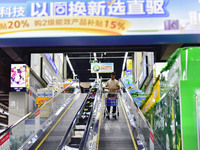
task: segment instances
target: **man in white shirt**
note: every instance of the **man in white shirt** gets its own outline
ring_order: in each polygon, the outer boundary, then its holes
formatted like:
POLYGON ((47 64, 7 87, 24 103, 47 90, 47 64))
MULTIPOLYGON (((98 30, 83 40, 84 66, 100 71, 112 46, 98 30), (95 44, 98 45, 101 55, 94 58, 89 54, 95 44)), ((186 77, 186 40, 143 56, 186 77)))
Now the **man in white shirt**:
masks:
MULTIPOLYGON (((119 85, 119 81, 115 79, 116 75, 115 72, 112 72, 111 75, 111 79, 109 79, 106 83, 105 89, 106 88, 107 90, 108 88, 110 92, 117 92, 115 91, 119 90, 120 86, 119 85)), ((113 106, 113 112, 112 110, 113 116, 113 117, 117 117, 115 116, 116 114, 115 115, 116 112, 116 106, 113 106)), ((107 118, 109 119, 110 110, 110 106, 107 106, 108 114, 107 118)))

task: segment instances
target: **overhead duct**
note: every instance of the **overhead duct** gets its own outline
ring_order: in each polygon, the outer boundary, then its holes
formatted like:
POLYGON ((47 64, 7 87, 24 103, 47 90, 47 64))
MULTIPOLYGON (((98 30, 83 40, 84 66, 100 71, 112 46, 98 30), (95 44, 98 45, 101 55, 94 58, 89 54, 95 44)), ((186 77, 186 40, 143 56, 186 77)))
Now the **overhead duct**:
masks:
POLYGON ((16 62, 23 62, 23 59, 11 48, 1 48, 10 58, 16 62))

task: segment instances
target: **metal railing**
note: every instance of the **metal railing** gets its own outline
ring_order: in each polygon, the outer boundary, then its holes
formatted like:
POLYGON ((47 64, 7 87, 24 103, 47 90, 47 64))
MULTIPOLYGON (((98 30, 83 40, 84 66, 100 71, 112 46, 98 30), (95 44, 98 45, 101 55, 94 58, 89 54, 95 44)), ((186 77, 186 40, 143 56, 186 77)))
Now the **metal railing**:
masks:
POLYGON ((124 85, 122 81, 120 81, 122 85, 120 92, 122 97, 122 101, 125 108, 126 113, 129 119, 129 122, 132 128, 133 134, 135 139, 137 143, 138 149, 144 149, 157 150, 161 150, 162 148, 162 147, 159 143, 157 137, 154 132, 149 123, 144 116, 142 112, 139 108, 136 103, 133 99, 128 90, 124 85))
MULTIPOLYGON (((65 135, 58 148, 56 149, 58 150, 67 149, 68 145, 67 147, 67 139, 69 138, 70 134, 72 131, 77 121, 78 117, 79 117, 81 112, 82 112, 83 107, 85 104, 87 100, 90 93, 91 93, 92 87, 93 89, 95 85, 91 87, 83 103, 77 112, 77 113, 72 122, 65 135)), ((81 141, 80 145, 78 149, 81 150, 83 150, 85 145, 86 140, 88 136, 88 133, 92 118, 93 114, 93 111, 95 106, 95 102, 96 100, 94 100, 94 103, 92 109, 91 107, 90 115, 87 122, 83 137, 81 141)), ((95 98, 96 99, 96 95, 95 98)), ((76 149, 75 147, 74 149, 76 149)), ((98 91, 97 92, 98 94, 98 91)))

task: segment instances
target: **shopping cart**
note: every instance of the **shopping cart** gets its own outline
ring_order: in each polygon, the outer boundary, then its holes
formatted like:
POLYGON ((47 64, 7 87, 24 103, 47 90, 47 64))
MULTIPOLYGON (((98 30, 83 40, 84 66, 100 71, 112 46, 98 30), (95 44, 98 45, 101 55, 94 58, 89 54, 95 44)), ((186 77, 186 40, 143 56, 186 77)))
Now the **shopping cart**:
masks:
POLYGON ((107 93, 107 95, 105 99, 105 104, 104 113, 104 117, 105 119, 108 115, 108 119, 110 118, 109 113, 107 107, 108 106, 113 106, 111 107, 116 106, 116 110, 115 114, 113 114, 115 119, 119 118, 119 113, 118 102, 118 98, 117 94, 118 96, 118 91, 113 91, 115 92, 111 91, 105 91, 103 92, 107 93))

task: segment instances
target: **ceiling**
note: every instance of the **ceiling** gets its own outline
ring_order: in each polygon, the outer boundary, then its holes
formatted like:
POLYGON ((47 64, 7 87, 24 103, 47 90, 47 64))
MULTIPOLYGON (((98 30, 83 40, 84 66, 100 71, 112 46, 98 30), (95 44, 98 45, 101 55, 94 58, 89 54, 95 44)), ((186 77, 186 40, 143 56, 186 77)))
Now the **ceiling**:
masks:
MULTIPOLYGON (((95 59, 93 53, 88 52, 80 53, 76 53, 72 52, 74 53, 66 53, 68 56, 74 69, 76 74, 80 77, 80 81, 83 82, 89 82, 94 81, 95 77, 96 79, 96 74, 92 74, 90 68, 90 61, 95 59)), ((122 67, 124 59, 125 53, 126 52, 97 52, 96 55, 98 62, 102 62, 100 63, 107 62, 105 63, 109 62, 114 63, 114 70, 116 73, 116 78, 119 79, 121 75, 122 67)), ((103 78, 110 78, 110 74, 106 73, 100 73, 99 76, 103 78)), ((72 73, 68 65, 67 71, 68 77, 72 77, 72 73)), ((128 54, 128 58, 132 58, 133 52, 132 52, 128 54)))

